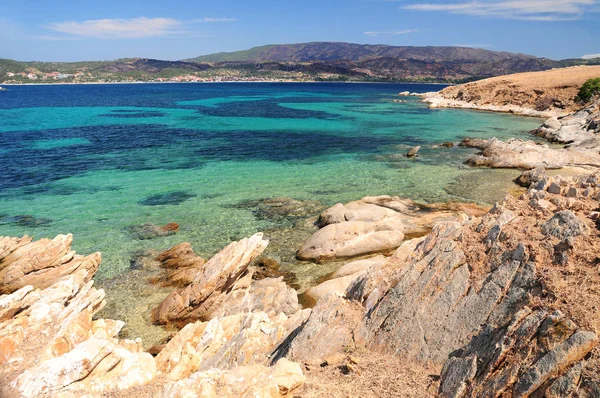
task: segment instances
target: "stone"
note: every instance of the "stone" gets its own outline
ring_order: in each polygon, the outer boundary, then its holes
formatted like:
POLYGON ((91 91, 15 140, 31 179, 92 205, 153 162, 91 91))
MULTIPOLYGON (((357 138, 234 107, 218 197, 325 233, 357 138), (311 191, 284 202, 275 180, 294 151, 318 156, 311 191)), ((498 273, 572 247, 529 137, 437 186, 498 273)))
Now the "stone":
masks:
POLYGON ((374 253, 386 252, 397 248, 404 239, 404 235, 401 231, 403 225, 395 220, 384 219, 376 222, 354 221, 328 225, 318 231, 297 251, 296 256, 301 260, 321 260, 336 258, 349 258, 374 253))
POLYGON ((151 223, 145 223, 141 225, 132 226, 127 229, 130 234, 136 239, 145 240, 172 235, 178 232, 180 226, 176 223, 172 222, 167 224, 163 226, 156 225, 151 223))
POLYGON ((454 147, 454 143, 452 142, 445 142, 440 145, 443 147, 448 148, 452 148, 454 147))
POLYGON ((41 239, 37 241, 26 243, 20 240, 10 248, 6 247, 4 256, 0 261, 0 294, 8 294, 30 284, 35 288, 43 288, 51 286, 60 277, 75 273, 80 270, 85 270, 90 280, 96 271, 101 261, 101 253, 96 253, 86 257, 77 255, 71 250, 72 234, 59 235, 53 239, 41 239))
POLYGON ((322 298, 329 294, 334 294, 343 297, 348 287, 358 278, 366 274, 366 269, 346 276, 334 278, 306 290, 304 294, 307 299, 313 304, 317 302, 322 298))
POLYGON ((348 276, 359 272, 368 270, 374 267, 382 265, 388 260, 384 255, 379 255, 374 257, 361 260, 358 260, 345 264, 332 274, 332 279, 337 278, 348 276))
POLYGON ((480 140, 466 139, 461 142, 462 145, 481 149, 481 152, 468 158, 466 163, 472 166, 478 166, 496 168, 509 168, 532 169, 537 168, 556 169, 568 166, 600 166, 600 155, 594 150, 579 148, 551 148, 547 145, 540 145, 532 141, 524 141, 517 139, 510 139, 505 142, 493 138, 488 140, 480 140))
POLYGON ((252 236, 230 244, 212 258, 198 270, 191 284, 170 294, 163 302, 152 311, 152 319, 154 323, 163 324, 170 322, 183 322, 200 318, 193 314, 202 304, 212 296, 227 291, 246 272, 251 262, 261 255, 269 242, 262 239, 263 234, 259 233, 252 236))
POLYGON ((299 364, 289 361, 284 358, 271 367, 256 365, 242 366, 227 370, 213 369, 201 372, 196 372, 186 379, 170 382, 165 385, 163 391, 163 396, 171 398, 206 397, 216 398, 221 397, 252 397, 277 398, 287 395, 303 384, 306 379, 299 364))
POLYGON ((581 220, 570 210, 564 210, 556 213, 551 219, 547 221, 541 226, 541 230, 544 235, 549 235, 562 240, 572 237, 576 237, 580 235, 586 235, 590 232, 588 226, 581 220))
POLYGON ((554 182, 553 182, 548 186, 547 191, 550 193, 560 195, 561 193, 561 189, 560 185, 554 182))
POLYGON ((421 148, 421 146, 414 146, 416 147, 412 147, 406 154, 406 157, 411 158, 415 157, 421 148))
POLYGON ((524 187, 528 187, 541 181, 548 178, 544 168, 534 168, 536 169, 526 170, 514 181, 518 184, 524 187))
POLYGON ((206 263, 206 260, 195 254, 191 246, 188 242, 183 242, 158 255, 155 260, 159 262, 160 266, 166 270, 164 281, 167 285, 183 286, 191 284, 196 276, 201 270, 206 263))

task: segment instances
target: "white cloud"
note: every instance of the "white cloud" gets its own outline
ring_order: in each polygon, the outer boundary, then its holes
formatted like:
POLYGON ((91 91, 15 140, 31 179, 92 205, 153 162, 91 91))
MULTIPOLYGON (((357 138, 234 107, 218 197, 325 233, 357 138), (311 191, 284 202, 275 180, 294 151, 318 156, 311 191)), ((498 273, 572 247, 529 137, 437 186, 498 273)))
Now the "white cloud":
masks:
POLYGON ((380 31, 367 31, 363 33, 366 35, 371 36, 373 37, 381 35, 401 35, 415 33, 422 31, 418 29, 404 29, 406 30, 402 30, 380 31))
POLYGON ((199 20, 202 22, 210 23, 223 22, 234 22, 238 20, 235 18, 218 18, 210 17, 206 17, 199 20))
POLYGON ((600 0, 503 0, 499 1, 489 0, 474 0, 469 2, 449 3, 421 3, 403 6, 402 9, 421 11, 438 11, 459 14, 479 16, 487 16, 514 19, 542 21, 577 20, 586 12, 597 12, 600 4, 600 0))
MULTIPOLYGON (((186 27, 191 24, 198 23, 232 22, 237 20, 233 18, 204 18, 199 20, 189 21, 183 21, 171 18, 155 18, 140 17, 128 19, 109 19, 91 20, 79 22, 66 22, 52 23, 44 27, 51 30, 69 35, 107 39, 124 38, 146 38, 164 36, 175 36, 188 35, 193 34, 186 27)), ((53 36, 41 36, 46 40, 53 36)), ((61 38, 53 38, 53 40, 58 40, 61 38)))
POLYGON ((589 59, 600 58, 600 53, 596 54, 588 54, 581 57, 581 58, 586 60, 589 59))

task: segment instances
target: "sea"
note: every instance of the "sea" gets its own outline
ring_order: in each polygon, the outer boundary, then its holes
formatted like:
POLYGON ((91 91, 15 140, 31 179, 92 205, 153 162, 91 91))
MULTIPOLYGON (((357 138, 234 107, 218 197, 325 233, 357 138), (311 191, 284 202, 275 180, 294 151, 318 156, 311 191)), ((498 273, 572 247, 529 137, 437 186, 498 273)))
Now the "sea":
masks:
POLYGON ((422 92, 442 90, 444 85, 333 83, 190 83, 184 84, 29 85, 9 87, 0 93, 0 236, 20 236, 26 234, 38 238, 73 233, 73 247, 80 255, 100 251, 104 259, 95 280, 110 296, 112 288, 126 301, 135 296, 131 291, 139 279, 123 284, 139 264, 136 260, 142 253, 156 253, 182 242, 190 242, 197 254, 207 258, 229 243, 263 230, 271 241, 269 255, 283 264, 285 270, 299 275, 299 285, 307 285, 328 271, 326 266, 295 263, 293 253, 312 230, 306 220, 328 206, 373 195, 394 195, 426 203, 456 201, 492 204, 514 188, 512 181, 519 171, 472 168, 463 163, 477 150, 456 146, 464 137, 532 138, 528 132, 541 124, 540 119, 458 109, 430 109, 416 97, 399 97, 399 91, 422 92), (180 225, 177 234, 142 240, 136 232, 145 224, 163 225, 172 221, 180 225), (422 146, 416 158, 408 159, 403 154, 416 145, 422 146), (278 204, 292 201, 293 212, 282 211, 278 204), (456 144, 451 148, 440 145, 449 142, 456 144))

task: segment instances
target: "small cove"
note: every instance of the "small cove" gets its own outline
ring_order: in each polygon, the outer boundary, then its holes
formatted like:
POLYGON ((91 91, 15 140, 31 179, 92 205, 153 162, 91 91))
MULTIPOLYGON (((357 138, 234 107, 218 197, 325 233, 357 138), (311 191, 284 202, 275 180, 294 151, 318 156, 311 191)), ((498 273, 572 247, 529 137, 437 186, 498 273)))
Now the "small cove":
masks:
POLYGON ((163 250, 187 240, 198 254, 207 258, 232 241, 263 231, 272 242, 264 255, 279 261, 285 271, 295 273, 300 290, 332 271, 340 264, 316 264, 295 262, 293 253, 312 230, 309 218, 332 204, 354 200, 369 195, 396 195, 424 202, 468 201, 488 204, 502 198, 518 171, 474 169, 462 164, 473 149, 440 147, 441 142, 457 142, 466 137, 531 138, 526 132, 540 125, 539 119, 451 109, 430 110, 413 97, 405 103, 394 103, 398 92, 407 90, 421 92, 437 90, 443 86, 388 84, 160 84, 69 86, 32 86, 11 88, 0 99, 0 160, 4 166, 0 179, 0 235, 52 237, 60 233, 74 233, 74 250, 83 255, 99 250, 104 256, 96 281, 107 290, 108 306, 102 316, 128 321, 130 336, 158 341, 163 332, 145 327, 147 309, 169 291, 146 283, 144 270, 132 270, 132 258, 141 252, 163 250), (145 240, 135 239, 129 228, 150 222, 161 226, 172 221, 181 225, 178 234, 145 240), (281 215, 260 207, 266 198, 291 197, 306 205, 292 215, 281 215), (402 155, 413 145, 423 146, 417 159, 407 159, 402 155))

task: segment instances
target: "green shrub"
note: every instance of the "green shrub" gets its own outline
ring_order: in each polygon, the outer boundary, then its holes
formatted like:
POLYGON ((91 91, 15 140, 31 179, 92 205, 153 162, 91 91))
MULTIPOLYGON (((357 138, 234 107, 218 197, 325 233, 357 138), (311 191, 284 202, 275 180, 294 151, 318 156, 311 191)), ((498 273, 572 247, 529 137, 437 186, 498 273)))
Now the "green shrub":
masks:
POLYGON ((576 98, 578 102, 586 103, 595 95, 600 94, 600 78, 594 78, 590 79, 583 84, 576 98))

